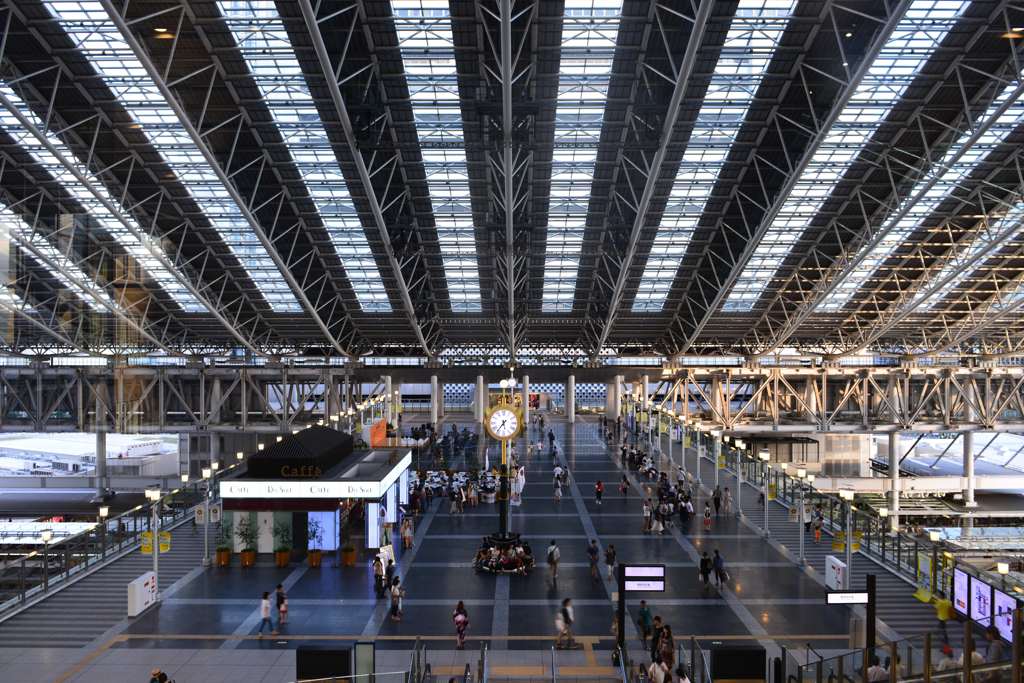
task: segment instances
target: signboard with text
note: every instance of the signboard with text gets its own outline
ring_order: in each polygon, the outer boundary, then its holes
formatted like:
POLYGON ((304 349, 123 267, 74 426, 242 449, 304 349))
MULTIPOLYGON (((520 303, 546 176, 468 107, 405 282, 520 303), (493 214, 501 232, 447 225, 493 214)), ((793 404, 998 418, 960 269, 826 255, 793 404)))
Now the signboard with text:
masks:
POLYGON ((665 565, 624 565, 624 592, 665 592, 665 565))

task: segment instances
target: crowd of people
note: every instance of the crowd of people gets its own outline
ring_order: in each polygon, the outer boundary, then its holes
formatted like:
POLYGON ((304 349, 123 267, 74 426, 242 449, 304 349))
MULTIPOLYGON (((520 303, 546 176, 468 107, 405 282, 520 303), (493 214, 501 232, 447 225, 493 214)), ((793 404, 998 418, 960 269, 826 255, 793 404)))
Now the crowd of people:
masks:
POLYGON ((497 573, 527 574, 535 565, 535 561, 529 544, 521 541, 505 547, 499 547, 489 539, 485 537, 475 556, 473 564, 476 570, 497 573))

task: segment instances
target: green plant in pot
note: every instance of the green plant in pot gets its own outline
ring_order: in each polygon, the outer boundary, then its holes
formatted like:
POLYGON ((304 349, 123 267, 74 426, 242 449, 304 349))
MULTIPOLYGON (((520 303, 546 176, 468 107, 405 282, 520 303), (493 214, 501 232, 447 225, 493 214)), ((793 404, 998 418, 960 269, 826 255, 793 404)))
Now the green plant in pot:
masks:
POLYGON ((320 567, 322 560, 322 544, 324 531, 322 523, 318 519, 310 517, 307 523, 307 534, 309 545, 309 550, 307 556, 307 560, 310 567, 320 567))
POLYGON ((226 521, 222 521, 219 529, 216 550, 216 565, 220 567, 226 567, 230 565, 232 553, 233 542, 233 529, 231 523, 226 521))
POLYGON ((273 534, 275 545, 274 555, 276 567, 287 567, 290 561, 292 541, 291 525, 286 523, 275 523, 273 527, 273 534))
POLYGON ((237 522, 236 535, 239 540, 242 547, 240 555, 242 567, 250 567, 254 565, 256 556, 257 530, 249 517, 243 517, 237 522))
POLYGON ((352 542, 350 536, 350 524, 346 524, 343 543, 341 547, 341 557, 343 566, 348 567, 354 567, 357 559, 357 553, 355 545, 352 542))

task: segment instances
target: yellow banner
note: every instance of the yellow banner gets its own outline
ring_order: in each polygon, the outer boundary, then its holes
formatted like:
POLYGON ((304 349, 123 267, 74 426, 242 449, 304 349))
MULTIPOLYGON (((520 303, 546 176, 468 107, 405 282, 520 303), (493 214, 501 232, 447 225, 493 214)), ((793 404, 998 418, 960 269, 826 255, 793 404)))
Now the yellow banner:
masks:
POLYGON ((768 486, 767 501, 774 501, 776 498, 776 484, 769 484, 768 486))
POLYGON ((685 448, 687 448, 691 447, 691 439, 689 435, 685 435, 684 438, 683 443, 685 448))
MULTIPOLYGON (((845 531, 837 531, 833 537, 832 548, 835 551, 845 551, 845 531)), ((860 543, 862 536, 862 532, 858 531, 855 531, 852 546, 852 552, 858 552, 860 549, 860 543)))
POLYGON ((144 531, 141 535, 141 553, 148 555, 153 553, 153 534, 149 531, 144 531))
POLYGON ((718 458, 718 469, 726 469, 726 457, 724 454, 720 454, 718 458))
POLYGON ((159 534, 159 548, 161 553, 166 553, 170 551, 171 545, 171 533, 167 531, 160 531, 159 534))

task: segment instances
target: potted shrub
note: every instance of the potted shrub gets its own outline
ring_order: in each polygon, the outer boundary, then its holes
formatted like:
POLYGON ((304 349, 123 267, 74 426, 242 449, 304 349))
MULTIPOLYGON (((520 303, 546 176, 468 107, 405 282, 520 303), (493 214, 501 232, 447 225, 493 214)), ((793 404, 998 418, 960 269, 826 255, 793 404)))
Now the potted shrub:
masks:
POLYGON ((316 568, 321 566, 322 556, 323 525, 316 518, 309 518, 307 525, 307 533, 309 545, 309 550, 307 556, 307 560, 310 567, 316 568))
POLYGON ((242 549, 240 555, 242 567, 250 567, 254 565, 256 557, 257 530, 251 522, 250 517, 244 517, 238 520, 236 534, 241 543, 242 549))
POLYGON ((341 547, 341 555, 342 565, 346 567, 354 567, 356 563, 357 553, 355 545, 351 542, 350 535, 350 523, 347 519, 344 529, 344 541, 341 547))
POLYGON ((230 565, 232 552, 232 527, 230 523, 226 522, 221 522, 217 543, 216 552, 216 565, 220 567, 226 567, 230 565))
POLYGON ((276 523, 273 528, 273 535, 275 542, 275 548, 274 553, 276 566, 280 568, 287 567, 290 561, 292 539, 290 525, 282 523, 276 523))

